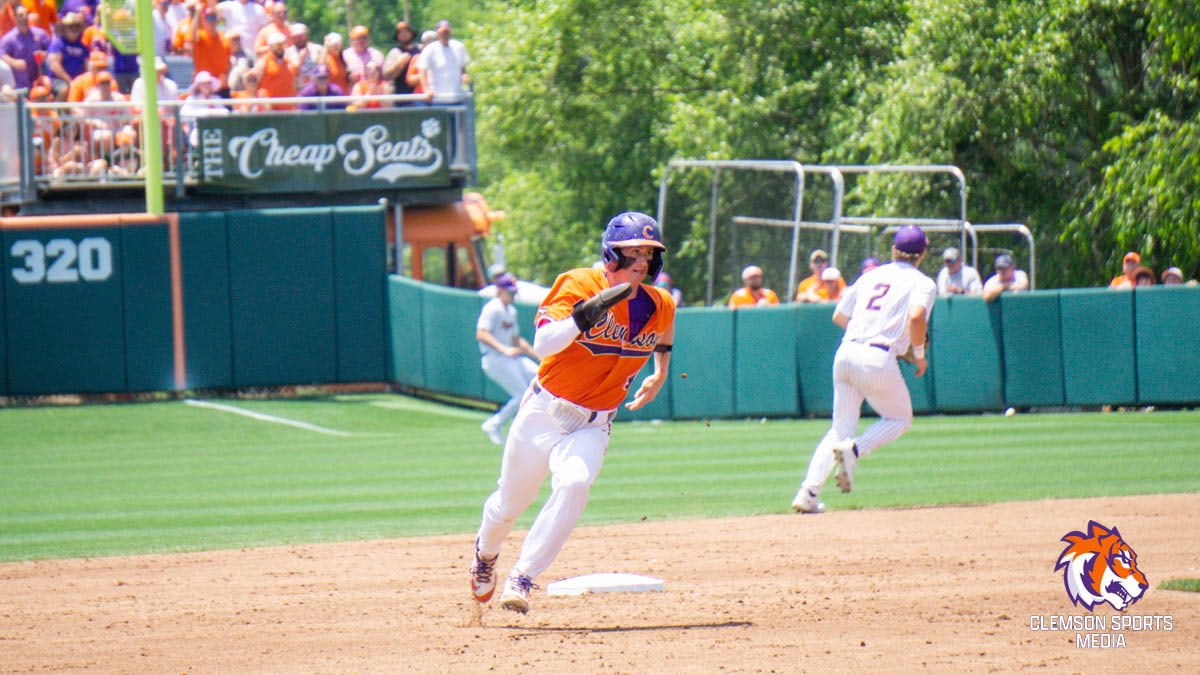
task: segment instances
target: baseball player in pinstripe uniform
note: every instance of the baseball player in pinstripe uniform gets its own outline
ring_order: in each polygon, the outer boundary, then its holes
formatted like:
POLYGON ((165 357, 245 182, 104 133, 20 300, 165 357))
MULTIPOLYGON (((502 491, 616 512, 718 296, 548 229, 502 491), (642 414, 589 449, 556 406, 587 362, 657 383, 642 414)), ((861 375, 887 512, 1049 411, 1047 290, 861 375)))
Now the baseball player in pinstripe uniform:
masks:
POLYGON ((662 267, 664 247, 656 220, 642 213, 628 212, 614 217, 607 225, 601 244, 602 268, 573 269, 559 276, 538 310, 533 347, 542 360, 537 377, 526 392, 506 440, 497 490, 486 499, 470 571, 473 598, 488 603, 497 585, 495 566, 503 544, 515 521, 535 499, 546 476, 551 475, 552 492, 532 524, 504 586, 500 601, 502 608, 526 613, 533 580, 551 565, 586 507, 590 487, 599 473, 608 446, 612 420, 641 367, 653 356, 654 368, 625 407, 633 411, 653 401, 666 380, 674 334, 675 303, 667 291, 641 282, 655 277, 662 267))
POLYGON ((521 396, 536 374, 537 363, 529 357, 538 358, 532 347, 521 335, 517 326, 517 313, 513 305, 518 288, 516 278, 510 274, 501 273, 494 280, 497 296, 486 303, 482 309, 477 324, 476 338, 481 352, 481 367, 486 375, 509 394, 510 398, 495 414, 484 421, 481 427, 495 445, 504 445, 501 429, 504 423, 515 415, 521 396))
POLYGON ((816 446, 805 478, 791 505, 799 513, 822 513, 826 509, 818 496, 831 471, 836 467, 836 481, 842 492, 850 493, 857 462, 871 452, 899 438, 912 426, 911 397, 898 365, 897 356, 915 363, 915 376, 922 377, 928 365, 925 352, 929 317, 936 297, 936 283, 918 269, 929 243, 921 228, 910 224, 897 230, 892 251, 893 261, 865 273, 840 296, 832 320, 845 331, 834 359, 833 374, 834 396, 831 428, 816 446), (855 436, 864 398, 880 416, 862 435, 855 436))

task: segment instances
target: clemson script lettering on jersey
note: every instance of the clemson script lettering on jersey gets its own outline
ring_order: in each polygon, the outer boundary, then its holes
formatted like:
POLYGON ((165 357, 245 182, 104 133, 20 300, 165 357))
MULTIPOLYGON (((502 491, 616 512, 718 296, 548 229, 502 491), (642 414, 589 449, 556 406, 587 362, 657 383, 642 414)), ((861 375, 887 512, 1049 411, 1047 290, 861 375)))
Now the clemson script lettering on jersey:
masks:
POLYGON ((1116 528, 1109 528, 1095 521, 1089 521, 1087 533, 1075 531, 1067 534, 1060 540, 1069 543, 1058 559, 1055 570, 1063 572, 1066 590, 1073 603, 1093 612, 1094 606, 1106 602, 1119 612, 1138 601, 1148 588, 1148 581, 1137 565, 1137 554, 1130 548, 1116 528))

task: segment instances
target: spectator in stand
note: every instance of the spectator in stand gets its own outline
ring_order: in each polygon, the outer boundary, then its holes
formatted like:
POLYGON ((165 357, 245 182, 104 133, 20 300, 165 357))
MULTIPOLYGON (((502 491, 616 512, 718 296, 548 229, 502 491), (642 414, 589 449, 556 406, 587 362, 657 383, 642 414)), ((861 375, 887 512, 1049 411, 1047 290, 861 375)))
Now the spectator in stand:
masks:
POLYGON ((277 1, 270 6, 270 21, 261 28, 255 38, 254 49, 256 61, 272 50, 269 40, 273 34, 278 33, 285 37, 285 48, 291 44, 291 28, 288 19, 288 9, 285 3, 281 1, 277 1))
MULTIPOLYGON (((406 75, 406 79, 411 89, 413 94, 424 94, 423 77, 420 61, 421 59, 421 54, 419 50, 410 61, 406 75)), ((437 40, 437 33, 434 31, 425 31, 422 35, 420 45, 420 50, 423 51, 423 49, 437 40)), ((423 105, 424 101, 414 102, 413 105, 423 105)))
POLYGON ((57 100, 65 102, 71 80, 86 71, 89 51, 82 41, 82 34, 85 27, 83 17, 77 13, 71 13, 64 16, 61 25, 61 34, 52 38, 45 58, 47 68, 51 77, 53 91, 57 100))
POLYGON ((266 92, 260 89, 259 74, 253 69, 249 69, 240 79, 240 86, 231 92, 231 98, 235 101, 232 109, 236 113, 254 113, 266 111, 268 107, 261 103, 244 101, 244 99, 256 99, 266 97, 266 92))
POLYGON ((152 14, 154 37, 154 47, 155 55, 161 57, 166 56, 172 53, 173 24, 170 15, 172 5, 170 0, 156 0, 152 10, 152 14))
MULTIPOLYGON (((128 110, 124 107, 106 107, 96 107, 78 108, 73 111, 74 115, 82 119, 86 127, 85 135, 92 142, 91 153, 93 157, 104 157, 110 155, 114 149, 114 135, 128 120, 128 110)), ((94 84, 89 87, 82 101, 87 104, 98 103, 117 103, 126 101, 126 97, 116 89, 113 77, 107 70, 101 70, 95 74, 94 84)))
POLYGON ((370 46, 370 38, 368 29, 362 25, 353 27, 350 33, 351 47, 343 51, 343 57, 346 63, 348 80, 352 85, 362 79, 365 75, 365 71, 367 63, 378 63, 382 68, 383 60, 383 54, 377 49, 370 46))
MULTIPOLYGON (((393 94, 413 94, 413 88, 408 82, 407 76, 409 65, 414 56, 419 53, 420 47, 414 43, 415 33, 406 21, 401 21, 396 24, 395 33, 396 46, 389 50, 384 60, 383 69, 383 78, 392 84, 393 94)), ((407 105, 407 103, 401 102, 396 105, 407 105)))
MULTIPOLYGON (((178 86, 169 76, 169 70, 167 65, 161 57, 156 57, 154 61, 156 76, 156 88, 157 100, 160 104, 178 100, 179 96, 178 86)), ((140 76, 132 85, 129 97, 135 115, 141 115, 141 104, 145 99, 145 84, 140 76)), ((165 108, 160 108, 160 116, 167 112, 165 108)))
POLYGON ((114 139, 114 148, 108 162, 108 176, 129 177, 141 175, 141 160, 140 151, 136 143, 136 135, 131 127, 126 126, 116 132, 114 139))
POLYGON ((996 300, 1002 293, 1027 291, 1029 287, 1028 275, 1023 271, 1015 268, 1014 258, 1009 254, 1003 253, 996 257, 994 264, 995 272, 984 284, 983 293, 983 300, 990 302, 996 300))
POLYGON ((29 19, 35 25, 51 36, 55 36, 55 26, 60 25, 62 18, 58 12, 56 0, 21 0, 22 6, 27 10, 29 19))
POLYGON ((470 83, 470 77, 465 70, 471 61, 463 42, 453 39, 450 21, 440 20, 436 27, 437 40, 422 50, 422 84, 427 100, 441 99, 453 102, 461 98, 465 92, 465 86, 470 83))
POLYGON ((189 22, 189 30, 186 42, 190 47, 195 72, 206 72, 215 79, 214 92, 228 91, 227 79, 230 65, 230 45, 218 28, 218 15, 215 9, 209 7, 202 10, 202 20, 189 22))
POLYGON ((348 78, 347 67, 344 57, 344 44, 342 36, 338 33, 330 33, 325 35, 323 41, 324 53, 323 62, 329 71, 331 84, 335 84, 344 91, 349 91, 350 85, 348 78))
POLYGON ((242 86, 242 76, 252 68, 252 62, 246 57, 242 47, 242 38, 239 29, 231 29, 225 32, 225 36, 229 49, 230 56, 226 80, 229 91, 241 90, 242 86))
POLYGON ((256 58, 254 47, 254 42, 259 32, 269 21, 263 5, 253 0, 224 0, 215 6, 224 20, 227 39, 230 31, 236 31, 240 38, 238 49, 252 66, 256 58))
MULTIPOLYGON (((33 129, 34 172, 36 176, 43 177, 52 174, 57 165, 54 148, 61 131, 61 124, 56 110, 47 108, 29 108, 33 129)), ((50 103, 53 99, 49 77, 41 76, 35 80, 28 93, 28 101, 35 103, 50 103)))
MULTIPOLYGON (((170 4, 166 7, 165 12, 169 30, 168 34, 173 39, 179 24, 187 18, 188 14, 188 3, 195 0, 171 0, 170 4)), ((168 44, 168 53, 177 54, 173 44, 168 44)))
MULTIPOLYGON (((812 274, 801 282, 797 288, 796 301, 804 303, 820 303, 828 300, 828 295, 822 279, 822 274, 829 266, 829 256, 824 250, 816 249, 810 253, 809 267, 812 274)), ((846 288, 844 280, 839 279, 839 293, 846 288)))
POLYGON ((977 270, 963 262, 959 249, 952 247, 944 249, 942 257, 944 265, 937 275, 937 286, 939 295, 952 295, 956 294, 973 295, 982 295, 982 281, 977 270))
POLYGON ((309 41, 309 30, 304 23, 294 23, 291 27, 292 44, 286 48, 285 55, 297 77, 296 85, 298 90, 302 89, 312 81, 317 70, 322 64, 323 48, 309 41))
MULTIPOLYGON (((311 82, 298 92, 299 97, 313 98, 320 97, 334 97, 345 96, 345 92, 336 84, 331 83, 329 69, 324 66, 319 66, 316 71, 311 82)), ((316 102, 302 104, 300 108, 306 110, 316 110, 322 108, 328 110, 340 110, 346 108, 346 104, 338 102, 327 102, 322 105, 316 102)))
POLYGON ((1134 273, 1133 286, 1152 286, 1156 284, 1156 280, 1153 270, 1143 266, 1139 266, 1134 273))
MULTIPOLYGON (((288 39, 283 33, 273 32, 268 39, 269 50, 259 58, 254 67, 259 81, 259 90, 271 98, 290 98, 296 96, 295 75, 284 55, 288 39)), ((273 104, 269 107, 274 110, 295 110, 294 104, 273 104)))
POLYGON ((196 119, 201 117, 229 115, 229 110, 223 104, 224 100, 217 94, 216 90, 220 80, 206 71, 202 70, 195 74, 192 84, 186 93, 185 101, 179 112, 180 119, 184 126, 184 133, 188 139, 189 145, 193 148, 199 147, 196 119))
POLYGON ((74 103, 82 102, 90 89, 96 84, 96 76, 101 72, 108 72, 108 61, 104 52, 98 51, 93 51, 88 55, 86 70, 72 79, 69 85, 66 101, 74 103))
POLYGON ((51 43, 51 36, 41 28, 30 25, 28 10, 23 6, 18 6, 13 10, 17 21, 16 26, 0 38, 0 56, 12 70, 16 88, 21 89, 31 88, 36 80, 44 74, 41 63, 51 43))
POLYGON ((1123 259, 1123 272, 1110 281, 1109 288, 1115 289, 1126 288, 1132 288, 1135 284, 1135 280, 1134 276, 1141 264, 1140 254, 1132 251, 1126 253, 1123 259))
POLYGON ((382 67, 380 63, 370 62, 366 66, 366 76, 354 84, 350 94, 354 99, 351 105, 346 108, 350 111, 368 109, 377 109, 390 105, 372 98, 378 96, 385 96, 391 93, 390 84, 382 79, 382 67))
POLYGON ((1183 284, 1183 274, 1179 267, 1167 267, 1162 273, 1161 279, 1162 285, 1179 285, 1183 284))
POLYGON ((839 300, 843 289, 845 288, 845 283, 840 271, 836 268, 831 266, 825 268, 822 272, 822 285, 825 292, 822 296, 821 302, 835 302, 839 300))
POLYGON ((127 94, 131 89, 133 81, 139 76, 136 54, 124 54, 102 34, 98 34, 91 43, 91 52, 102 51, 107 55, 110 63, 109 70, 113 77, 116 90, 127 94))
POLYGON ((15 8, 19 4, 14 0, 2 0, 0 3, 0 37, 6 34, 16 26, 15 8))
POLYGON ((860 271, 860 275, 880 266, 880 261, 874 257, 867 257, 862 262, 860 271))
POLYGON ((737 309, 743 307, 757 307, 780 304, 776 292, 763 286, 763 272, 761 268, 755 265, 748 265, 742 272, 743 287, 735 291, 729 298, 728 305, 729 309, 737 309))
POLYGON ((673 287, 673 282, 671 276, 665 271, 661 271, 654 280, 654 285, 667 291, 671 296, 674 303, 677 307, 683 305, 682 292, 679 288, 673 287))

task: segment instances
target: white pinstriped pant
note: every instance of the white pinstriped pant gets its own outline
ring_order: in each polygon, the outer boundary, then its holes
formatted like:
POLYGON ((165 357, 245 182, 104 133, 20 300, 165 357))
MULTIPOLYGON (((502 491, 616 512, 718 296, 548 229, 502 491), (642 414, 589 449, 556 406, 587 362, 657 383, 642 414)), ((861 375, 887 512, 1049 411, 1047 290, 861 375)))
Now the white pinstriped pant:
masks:
POLYGON ((816 447, 802 486, 818 494, 834 467, 833 445, 852 437, 857 446, 860 460, 874 450, 899 438, 911 427, 912 419, 911 397, 898 365, 897 359, 890 351, 855 342, 843 342, 836 352, 833 369, 834 396, 831 428, 816 447), (855 436, 864 399, 876 412, 880 418, 869 426, 861 436, 855 436))
POLYGON ((565 543, 586 506, 591 486, 598 476, 607 450, 614 411, 595 411, 595 416, 569 431, 555 415, 553 405, 557 399, 547 391, 531 384, 524 396, 507 437, 497 489, 485 502, 478 537, 478 549, 483 556, 498 555, 515 522, 535 499, 547 475, 551 475, 551 493, 527 533, 512 573, 535 578, 549 567, 565 543))
POLYGON ((490 351, 481 356, 481 366, 484 373, 511 397, 486 423, 496 429, 500 429, 504 423, 515 415, 523 393, 537 373, 537 364, 526 356, 510 357, 495 351, 490 351))

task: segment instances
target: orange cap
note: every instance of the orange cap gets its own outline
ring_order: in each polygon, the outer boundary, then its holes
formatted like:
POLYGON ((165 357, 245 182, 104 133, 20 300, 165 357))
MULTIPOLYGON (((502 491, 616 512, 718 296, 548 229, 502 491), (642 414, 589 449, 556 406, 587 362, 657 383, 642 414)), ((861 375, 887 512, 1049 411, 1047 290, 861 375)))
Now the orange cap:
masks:
POLYGON ((359 25, 352 28, 349 35, 351 39, 356 39, 360 37, 365 37, 369 35, 369 31, 368 28, 362 25, 359 25))

